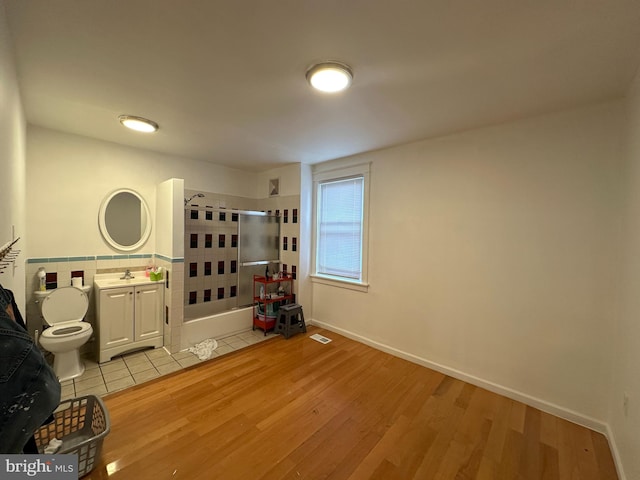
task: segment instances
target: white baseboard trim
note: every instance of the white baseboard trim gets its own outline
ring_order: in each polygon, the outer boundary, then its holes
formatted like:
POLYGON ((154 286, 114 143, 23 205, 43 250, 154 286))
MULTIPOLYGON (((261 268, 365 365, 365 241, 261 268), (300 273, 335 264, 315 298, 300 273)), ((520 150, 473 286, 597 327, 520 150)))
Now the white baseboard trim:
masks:
POLYGON ((619 453, 614 437, 609 424, 541 399, 472 375, 397 349, 352 332, 312 318, 307 323, 329 330, 395 356, 485 389, 531 406, 540 410, 601 433, 607 438, 618 474, 620 480, 626 480, 619 453))
POLYGON ((607 438, 612 453, 618 476, 619 480, 626 480, 626 476, 624 470, 622 462, 617 445, 615 441, 615 437, 609 425, 607 423, 606 430, 608 430, 604 434, 607 438))

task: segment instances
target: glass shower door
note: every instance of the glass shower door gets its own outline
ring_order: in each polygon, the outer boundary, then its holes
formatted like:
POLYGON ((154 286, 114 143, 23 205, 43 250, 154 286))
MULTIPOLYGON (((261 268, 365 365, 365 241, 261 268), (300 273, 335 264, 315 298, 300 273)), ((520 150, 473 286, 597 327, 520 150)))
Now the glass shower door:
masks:
POLYGON ((280 226, 278 217, 261 212, 242 212, 239 216, 238 233, 239 237, 238 248, 239 274, 238 285, 238 306, 253 305, 253 275, 259 275, 264 276, 267 266, 270 272, 276 271, 279 267, 279 248, 280 226))

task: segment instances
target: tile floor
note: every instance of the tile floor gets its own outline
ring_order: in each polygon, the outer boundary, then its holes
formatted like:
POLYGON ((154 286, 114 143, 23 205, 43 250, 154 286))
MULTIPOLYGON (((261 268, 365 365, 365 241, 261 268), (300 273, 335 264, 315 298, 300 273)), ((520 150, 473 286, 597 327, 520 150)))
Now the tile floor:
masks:
MULTIPOLYGON (((157 348, 140 351, 115 357, 111 361, 99 364, 92 360, 84 359, 86 368, 83 375, 74 379, 62 382, 62 389, 61 400, 90 394, 102 396, 176 371, 201 362, 197 356, 187 351, 180 352, 172 355, 163 348, 157 348)), ((269 333, 265 336, 261 330, 249 331, 217 340, 218 346, 210 358, 214 358, 248 346, 275 337, 273 333, 269 333)))

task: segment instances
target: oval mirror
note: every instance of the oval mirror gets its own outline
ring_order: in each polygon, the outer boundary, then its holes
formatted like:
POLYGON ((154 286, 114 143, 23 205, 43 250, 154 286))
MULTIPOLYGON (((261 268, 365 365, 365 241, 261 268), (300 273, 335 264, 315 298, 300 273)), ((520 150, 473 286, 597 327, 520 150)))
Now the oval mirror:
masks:
POLYGON ((125 189, 118 189, 107 196, 102 203, 99 212, 99 226, 102 236, 113 248, 124 251, 132 251, 143 245, 149 237, 151 232, 151 218, 148 206, 142 197, 135 190, 125 189))

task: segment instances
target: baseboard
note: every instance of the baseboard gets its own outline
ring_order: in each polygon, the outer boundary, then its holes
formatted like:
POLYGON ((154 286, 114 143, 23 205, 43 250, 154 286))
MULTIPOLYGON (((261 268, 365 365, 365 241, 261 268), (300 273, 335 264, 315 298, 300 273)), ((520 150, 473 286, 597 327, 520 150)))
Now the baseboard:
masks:
POLYGON ((347 337, 408 361, 418 364, 455 378, 523 403, 572 422, 589 428, 605 435, 608 435, 608 425, 603 422, 576 412, 510 388, 466 373, 409 353, 397 349, 344 329, 334 326, 330 324, 312 319, 309 323, 328 330, 333 331, 347 337))
POLYGON ((626 477, 617 445, 615 441, 615 437, 612 432, 609 425, 607 424, 605 436, 607 437, 614 461, 618 475, 619 480, 626 480, 626 477))

